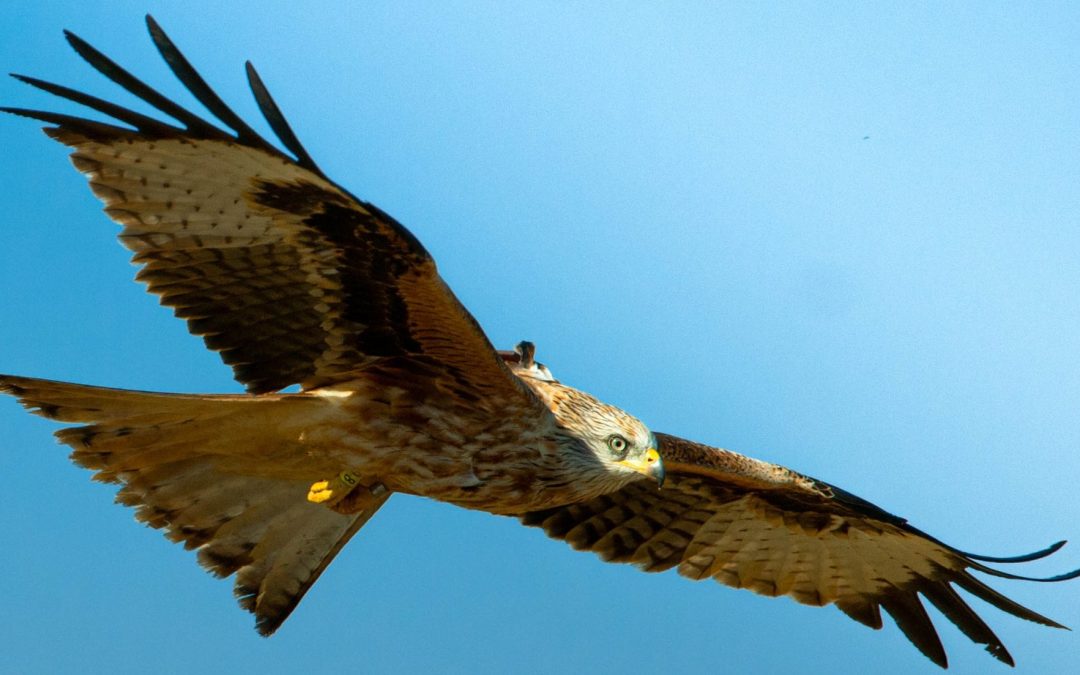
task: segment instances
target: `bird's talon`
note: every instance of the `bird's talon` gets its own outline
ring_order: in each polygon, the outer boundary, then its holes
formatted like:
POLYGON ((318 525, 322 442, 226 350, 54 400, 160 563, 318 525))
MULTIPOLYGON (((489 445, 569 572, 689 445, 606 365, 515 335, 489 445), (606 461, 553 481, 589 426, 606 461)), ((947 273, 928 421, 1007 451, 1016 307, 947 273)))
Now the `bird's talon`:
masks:
POLYGON ((307 501, 319 504, 325 504, 330 507, 346 498, 356 487, 358 483, 357 477, 347 471, 343 471, 333 479, 318 481, 312 484, 307 495, 307 501))
POLYGON ((334 492, 330 487, 330 482, 325 480, 313 483, 310 488, 307 497, 308 501, 315 503, 322 503, 327 501, 333 496, 334 492))

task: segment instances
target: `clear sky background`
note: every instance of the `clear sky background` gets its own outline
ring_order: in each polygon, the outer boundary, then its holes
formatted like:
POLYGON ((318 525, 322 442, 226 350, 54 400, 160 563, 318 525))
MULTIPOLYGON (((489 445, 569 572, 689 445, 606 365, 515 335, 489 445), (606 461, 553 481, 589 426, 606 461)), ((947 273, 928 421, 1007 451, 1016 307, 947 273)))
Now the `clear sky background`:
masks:
MULTIPOLYGON (((601 9, 566 3, 379 3, 145 2, 29 2, 0 22, 0 66, 131 102, 68 49, 59 32, 68 27, 165 92, 191 104, 154 52, 141 20, 149 9, 225 99, 251 120, 257 116, 241 67, 251 57, 305 144, 329 175, 406 223, 434 254, 445 278, 500 347, 530 338, 558 377, 637 414, 650 426, 788 465, 851 490, 960 548, 1004 556, 1080 535, 1080 189, 1080 14, 1071 3, 856 4, 842 11, 808 5, 626 3, 601 9)), ((344 671, 883 673, 937 672, 891 623, 874 633, 835 611, 601 563, 514 521, 398 496, 347 547, 276 636, 262 640, 231 596, 231 584, 203 574, 190 554, 137 523, 48 436, 56 425, 28 416, 8 399, 0 401, 0 671, 183 672, 344 671)), ((0 118, 3 217, 0 226, 0 371, 123 387, 188 392, 238 392, 226 368, 131 279, 133 270, 84 181, 32 121, 0 118)), ((1080 672, 1080 635, 1034 626, 973 600, 1027 673, 1080 672)), ((995 588, 1066 624, 1080 628, 1080 582, 1056 586, 994 581, 995 588)), ((1006 672, 932 611, 956 673, 1006 672)), ((5 79, 0 103, 71 111, 73 107, 5 79)), ((1080 565, 1079 544, 1028 571, 1047 575, 1080 565)))

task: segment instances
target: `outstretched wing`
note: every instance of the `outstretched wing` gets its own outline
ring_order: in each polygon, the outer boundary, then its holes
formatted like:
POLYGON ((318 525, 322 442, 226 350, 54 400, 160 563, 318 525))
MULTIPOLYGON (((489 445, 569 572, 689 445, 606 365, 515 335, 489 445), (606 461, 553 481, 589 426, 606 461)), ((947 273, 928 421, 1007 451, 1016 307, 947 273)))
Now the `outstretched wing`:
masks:
MULTIPOLYGON (((1049 626, 1061 626, 1001 595, 968 572, 974 570, 1005 578, 1026 579, 987 567, 983 562, 1023 562, 1047 556, 1060 548, 1064 542, 1033 554, 1011 558, 991 558, 961 552, 910 526, 907 522, 843 490, 782 467, 664 434, 656 434, 668 477, 662 490, 647 482, 635 483, 619 491, 585 503, 526 514, 524 524, 542 527, 549 536, 566 540, 576 549, 594 551, 607 561, 636 564, 646 571, 657 572, 676 567, 680 574, 696 580, 711 578, 728 585, 772 596, 787 595, 802 603, 820 606, 834 604, 854 620, 878 630, 882 625, 880 608, 889 613, 908 638, 930 659, 944 668, 948 661, 938 636, 918 596, 925 597, 974 642, 984 644, 991 655, 1012 666, 1013 660, 999 639, 954 589, 955 585, 1015 616, 1049 626)), ((1038 581, 1056 581, 1080 576, 1079 571, 1038 581)))
POLYGON ((480 327, 440 278, 430 255, 409 231, 375 206, 358 200, 325 177, 298 141, 251 65, 247 64, 248 79, 262 113, 290 156, 258 135, 214 93, 152 19, 147 17, 152 40, 177 77, 209 111, 232 131, 225 132, 155 91, 72 33, 65 34, 72 47, 98 71, 179 123, 175 126, 74 90, 26 76, 15 76, 36 87, 101 112, 129 128, 51 112, 13 108, 0 109, 51 123, 46 133, 74 149, 72 160, 105 204, 108 215, 124 226, 119 238, 142 268, 137 277, 233 368, 236 377, 253 394, 274 391, 299 382, 306 389, 348 380, 351 372, 390 359, 397 375, 403 370, 439 380, 441 388, 473 401, 496 395, 527 396, 494 351, 480 327))

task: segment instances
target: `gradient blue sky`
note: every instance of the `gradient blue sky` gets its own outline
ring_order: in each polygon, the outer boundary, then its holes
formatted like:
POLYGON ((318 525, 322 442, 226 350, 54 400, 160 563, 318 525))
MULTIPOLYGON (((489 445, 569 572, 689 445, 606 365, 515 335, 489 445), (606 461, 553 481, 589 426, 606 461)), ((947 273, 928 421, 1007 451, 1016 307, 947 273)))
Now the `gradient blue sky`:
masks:
MULTIPOLYGON (((1069 3, 858 4, 841 11, 805 5, 623 3, 604 10, 569 4, 332 3, 190 2, 41 2, 8 12, 0 26, 0 70, 31 74, 130 102, 68 49, 59 32, 68 27, 172 96, 181 93, 146 36, 141 17, 149 9, 219 92, 245 116, 256 117, 241 69, 252 58, 306 146, 331 176, 401 219, 436 256, 444 276, 500 347, 528 337, 560 378, 636 413, 652 427, 777 461, 845 487, 961 548, 994 554, 1017 553, 1080 534, 1080 413, 1080 13, 1069 3)), ((681 672, 936 673, 891 623, 874 633, 837 612, 605 564, 511 521, 407 497, 395 498, 342 553, 277 636, 264 641, 231 598, 231 585, 203 574, 189 554, 138 524, 48 437, 54 426, 0 400, 0 518, 6 539, 0 559, 0 671, 206 671, 681 672)), ((0 118, 4 213, 0 236, 0 371, 124 387, 176 391, 238 391, 226 368, 135 283, 112 226, 58 147, 27 120, 0 118)), ((1080 635, 1030 625, 974 600, 1027 673, 1080 672, 1080 635)), ((994 586, 1069 626, 1080 627, 1080 582, 1055 587, 1006 581, 994 586)), ((937 617, 955 673, 1006 672, 937 617)), ((0 84, 2 104, 72 109, 7 79, 0 84)), ((1051 574, 1080 564, 1078 546, 1030 571, 1051 574)))

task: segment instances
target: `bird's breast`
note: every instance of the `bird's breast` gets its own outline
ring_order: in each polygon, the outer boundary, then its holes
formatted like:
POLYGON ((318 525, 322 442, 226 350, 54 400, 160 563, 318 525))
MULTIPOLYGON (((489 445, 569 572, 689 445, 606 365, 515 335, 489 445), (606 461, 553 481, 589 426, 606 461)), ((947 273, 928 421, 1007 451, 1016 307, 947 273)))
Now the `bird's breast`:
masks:
POLYGON ((530 409, 507 406, 497 415, 452 410, 430 404, 406 405, 382 392, 382 396, 356 396, 333 402, 342 412, 330 423, 304 433, 312 454, 330 455, 337 464, 368 482, 380 482, 393 491, 417 495, 474 509, 503 514, 515 514, 572 502, 559 447, 545 426, 536 424, 530 409))

